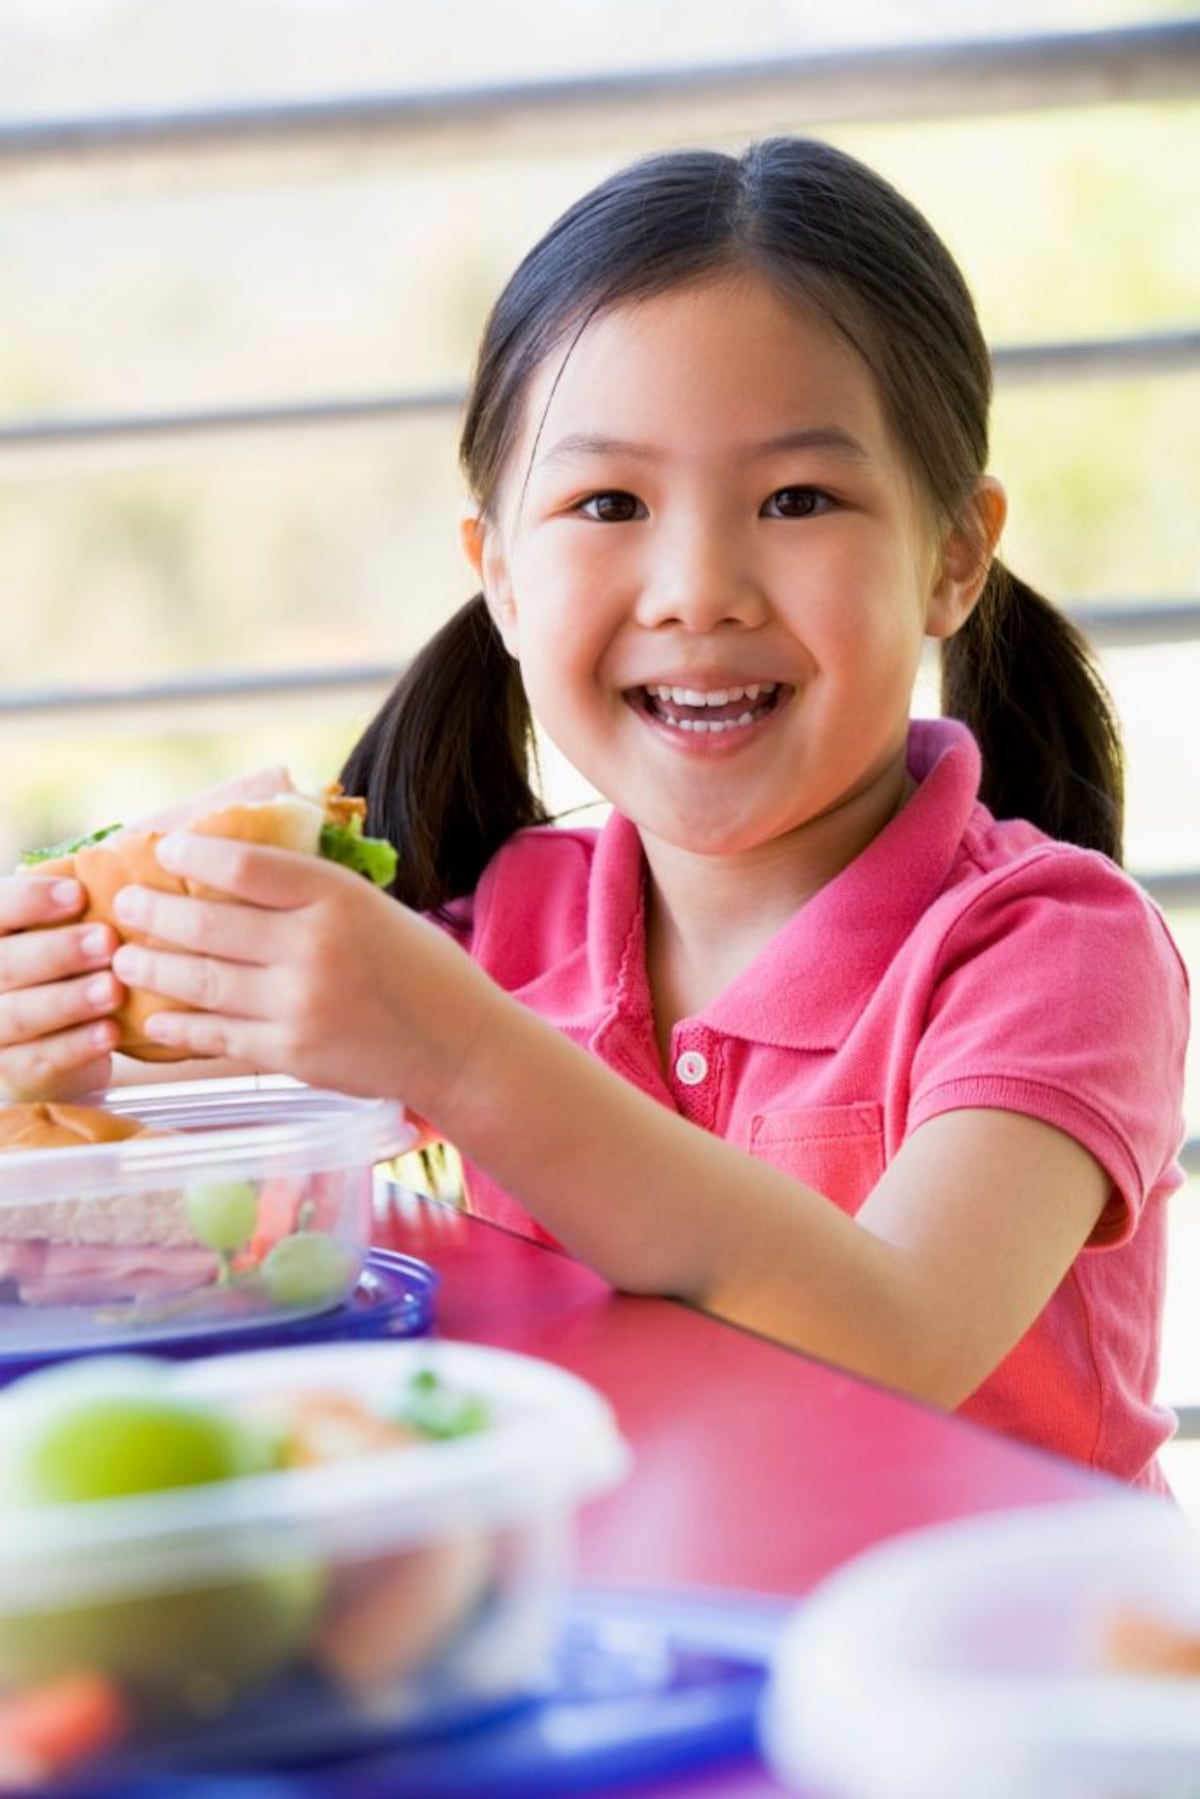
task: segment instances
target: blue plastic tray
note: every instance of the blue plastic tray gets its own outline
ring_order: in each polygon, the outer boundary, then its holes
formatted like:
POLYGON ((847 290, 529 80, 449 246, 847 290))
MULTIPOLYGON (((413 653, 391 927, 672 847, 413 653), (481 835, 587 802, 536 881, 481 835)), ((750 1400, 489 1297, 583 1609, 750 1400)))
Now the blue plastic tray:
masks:
POLYGON ((555 1795, 616 1789, 632 1782, 676 1775, 757 1754, 757 1719, 772 1650, 791 1607, 788 1603, 687 1594, 643 1594, 577 1589, 571 1597, 550 1694, 450 1735, 382 1746, 375 1735, 364 1752, 297 1769, 242 1773, 193 1770, 122 1778, 118 1787, 89 1782, 51 1788, 54 1799, 465 1799, 545 1799, 555 1795))
POLYGON ((241 1325, 218 1331, 199 1332, 180 1328, 123 1332, 118 1327, 101 1340, 92 1340, 70 1349, 37 1353, 26 1349, 0 1350, 0 1383, 48 1363, 90 1355, 134 1350, 181 1357, 336 1340, 402 1338, 423 1334, 432 1327, 438 1276, 425 1262, 391 1251, 371 1249, 356 1286, 342 1303, 324 1312, 288 1321, 241 1325))

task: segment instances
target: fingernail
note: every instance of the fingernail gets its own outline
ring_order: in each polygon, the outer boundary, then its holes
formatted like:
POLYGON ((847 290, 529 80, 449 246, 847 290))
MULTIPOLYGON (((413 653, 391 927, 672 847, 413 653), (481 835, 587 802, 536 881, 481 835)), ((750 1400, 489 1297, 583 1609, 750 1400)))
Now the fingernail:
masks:
POLYGON ((135 984, 148 972, 149 958, 143 951, 135 946, 123 945, 116 953, 113 959, 113 970, 121 980, 135 984))
POLYGON ((173 833, 162 837, 156 848, 156 856, 162 866, 169 869, 174 869, 181 863, 186 853, 186 848, 183 833, 173 833))
POLYGON ((53 904, 64 909, 75 909, 80 905, 83 896, 80 884, 72 880, 61 880, 54 883, 50 890, 50 897, 53 904))
POLYGON ((137 923, 144 914, 144 901, 140 892, 136 888, 127 887, 119 889, 113 899, 112 905, 114 916, 124 923, 137 923))
POLYGON ((115 996, 113 979, 109 974, 96 977, 88 982, 85 988, 85 997, 89 1003, 97 1006, 110 1004, 115 996))
POLYGON ((84 954, 89 958, 99 959, 107 957, 112 946, 112 938, 106 926, 95 926, 86 931, 81 940, 81 946, 84 954))

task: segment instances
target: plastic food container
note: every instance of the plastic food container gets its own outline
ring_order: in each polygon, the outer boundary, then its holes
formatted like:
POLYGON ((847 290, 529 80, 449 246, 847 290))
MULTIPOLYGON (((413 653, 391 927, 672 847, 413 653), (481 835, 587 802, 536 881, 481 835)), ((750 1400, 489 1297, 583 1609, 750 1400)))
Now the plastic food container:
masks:
MULTIPOLYGON (((278 1400, 286 1392, 386 1404, 419 1372, 446 1392, 481 1404, 484 1422, 468 1434, 171 1491, 5 1510, 0 1538, 0 1708, 24 1687, 99 1667, 123 1692, 129 1715, 120 1742, 71 1772, 112 1791, 134 1772, 281 1765, 373 1747, 404 1733, 425 1735, 510 1708, 541 1691, 553 1659, 578 1506, 626 1472, 628 1454, 604 1399, 574 1376, 540 1361, 475 1345, 444 1342, 318 1345, 162 1364, 175 1392, 244 1407, 278 1400)), ((21 1382, 0 1395, 0 1441, 11 1441, 30 1392, 21 1382)), ((31 1378, 60 1380, 61 1366, 31 1378)))
POLYGON ((137 1118, 160 1134, 80 1147, 0 1153, 0 1366, 54 1355, 253 1327, 318 1313, 341 1303, 359 1278, 370 1234, 374 1165, 403 1148, 408 1137, 401 1107, 389 1101, 364 1101, 273 1077, 157 1084, 114 1089, 103 1102, 108 1111, 137 1118))
POLYGON ((773 1668, 763 1732, 768 1756, 783 1779, 819 1799, 1148 1799, 1200 1792, 1200 1530, 1162 1501, 1130 1495, 1107 1502, 1034 1508, 929 1528, 893 1540, 849 1562, 820 1586, 787 1626, 773 1668))

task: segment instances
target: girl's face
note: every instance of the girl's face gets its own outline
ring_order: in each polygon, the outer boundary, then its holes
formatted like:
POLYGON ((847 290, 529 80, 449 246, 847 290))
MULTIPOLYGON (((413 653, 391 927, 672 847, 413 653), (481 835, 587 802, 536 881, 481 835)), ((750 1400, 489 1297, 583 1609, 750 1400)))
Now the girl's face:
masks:
POLYGON ((465 543, 543 729, 592 785, 652 838, 705 855, 737 855, 787 836, 852 802, 896 804, 902 785, 906 722, 924 636, 950 634, 967 614, 983 578, 979 559, 957 534, 936 531, 886 423, 870 372, 844 340, 817 316, 787 303, 760 277, 744 275, 683 287, 597 316, 572 345, 538 370, 493 516, 465 527, 465 543))

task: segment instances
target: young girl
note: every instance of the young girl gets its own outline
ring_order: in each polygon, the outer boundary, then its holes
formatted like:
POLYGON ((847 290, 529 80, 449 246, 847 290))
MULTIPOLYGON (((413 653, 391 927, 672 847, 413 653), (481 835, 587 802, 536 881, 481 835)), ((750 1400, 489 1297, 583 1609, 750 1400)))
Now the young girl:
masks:
POLYGON ((166 946, 143 950, 69 924, 79 889, 30 879, 0 884, 0 1075, 9 1090, 81 1091, 107 1079, 117 981, 149 986, 199 1009, 161 1013, 155 1034, 177 1048, 364 1094, 398 1095, 463 1153, 473 1208, 516 1228, 549 1233, 624 1289, 678 1296, 807 1351, 1151 1487, 1170 1418, 1154 1406, 1168 1192, 1175 1186, 1188 996, 1182 966, 1156 910, 1120 871, 1121 789, 1117 733, 1103 690, 1069 624, 995 561, 1005 496, 986 468, 990 362, 962 276, 926 222, 880 178, 826 145, 779 138, 735 158, 704 152, 658 156, 617 174, 571 208, 522 263, 489 319, 462 441, 472 498, 462 537, 482 590, 421 653, 350 757, 342 778, 403 852, 395 899, 317 860, 180 834, 163 841, 162 862, 228 894, 221 902, 125 889, 121 914, 166 946), (552 827, 529 783, 530 712, 614 809, 601 831, 552 827), (943 643, 945 719, 908 721, 924 639, 943 643))

